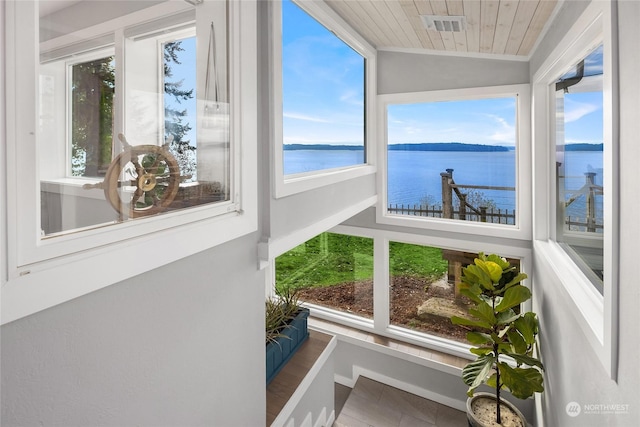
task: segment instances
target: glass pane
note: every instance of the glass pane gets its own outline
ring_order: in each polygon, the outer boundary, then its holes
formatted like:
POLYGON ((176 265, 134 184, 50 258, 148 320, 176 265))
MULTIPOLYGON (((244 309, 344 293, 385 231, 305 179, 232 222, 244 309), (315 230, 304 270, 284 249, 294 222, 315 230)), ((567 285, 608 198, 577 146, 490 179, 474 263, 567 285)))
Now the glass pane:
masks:
MULTIPOLYGON (((473 262, 478 253, 464 252, 398 242, 389 242, 390 273, 390 324, 465 343, 468 328, 451 324, 451 316, 469 317, 468 310, 472 306, 470 300, 458 292, 461 281, 462 269, 473 262)), ((519 269, 520 264, 518 259, 509 259, 510 263, 519 269)))
POLYGON ((556 239, 602 294, 604 221, 603 152, 604 147, 603 126, 603 86, 602 45, 573 68, 577 71, 569 76, 565 75, 556 82, 556 162, 558 202, 557 207, 557 226, 556 239))
POLYGON ((276 290, 287 288, 300 290, 298 294, 301 300, 367 318, 373 318, 373 239, 330 233, 323 233, 276 258, 276 290))
POLYGON ((195 96, 196 76, 196 37, 187 38, 163 43, 164 105, 164 139, 169 143, 169 150, 178 162, 182 182, 196 182, 197 178, 196 150, 197 146, 196 133, 196 100, 195 96))
POLYGON ((365 136, 364 90, 365 86, 365 59, 344 42, 291 1, 282 1, 282 73, 284 168, 285 175, 358 165, 365 162, 364 140, 365 136))
POLYGON ((516 216, 516 97, 488 99, 389 105, 387 111, 388 117, 388 210, 390 214, 433 217, 514 225, 516 216))
POLYGON ((226 27, 209 28, 197 34, 195 25, 196 7, 172 16, 156 15, 152 7, 144 16, 139 11, 153 5, 145 1, 101 3, 88 8, 80 1, 63 7, 52 2, 40 2, 40 54, 38 150, 41 203, 41 235, 48 236, 126 221, 205 204, 231 200, 231 174, 226 27), (100 14, 100 8, 107 8, 110 15, 127 19, 113 20, 106 24, 87 15, 85 20, 77 20, 85 14, 100 14), (131 23, 132 16, 140 16, 141 22, 131 23), (116 36, 122 31, 125 38, 116 36))
POLYGON ((71 85, 71 176, 98 177, 104 177, 112 158, 113 118, 113 104, 115 84, 115 63, 114 56, 71 65, 72 80, 71 85))

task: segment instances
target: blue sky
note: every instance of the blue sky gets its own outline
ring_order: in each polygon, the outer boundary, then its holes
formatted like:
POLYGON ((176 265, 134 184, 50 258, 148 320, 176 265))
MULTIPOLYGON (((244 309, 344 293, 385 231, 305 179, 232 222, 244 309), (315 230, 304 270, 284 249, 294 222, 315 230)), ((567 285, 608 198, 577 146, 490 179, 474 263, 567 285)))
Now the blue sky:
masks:
MULTIPOLYGON (((283 136, 285 144, 363 144, 364 61, 361 56, 290 1, 283 1, 283 136)), ((398 105, 388 108, 389 143, 457 142, 513 146, 515 141, 515 98, 499 98, 495 99, 398 105)), ((597 93, 568 94, 565 100, 566 143, 602 143, 602 93, 597 93)), ((598 50, 586 61, 589 72, 602 63, 602 51, 598 50)))
POLYGON ((283 8, 283 136, 285 144, 299 143, 306 144, 337 144, 364 145, 364 58, 357 53, 298 7, 289 1, 284 1, 283 8))

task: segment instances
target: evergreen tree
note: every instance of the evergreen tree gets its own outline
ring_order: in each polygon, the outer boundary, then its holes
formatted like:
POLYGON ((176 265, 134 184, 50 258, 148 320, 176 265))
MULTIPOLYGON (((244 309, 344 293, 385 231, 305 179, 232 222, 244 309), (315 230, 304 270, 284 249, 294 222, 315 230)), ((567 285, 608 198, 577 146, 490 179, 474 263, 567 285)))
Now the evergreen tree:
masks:
POLYGON ((104 176, 111 161, 112 153, 112 138, 113 102, 115 87, 115 70, 113 57, 107 57, 74 65, 72 71, 72 175, 93 177, 104 176))
POLYGON ((172 64, 181 64, 180 57, 180 52, 185 51, 181 45, 181 41, 165 43, 163 51, 164 61, 164 91, 165 95, 164 112, 165 124, 164 122, 165 134, 165 140, 170 141, 169 149, 176 158, 180 167, 181 176, 186 176, 190 175, 194 180, 196 175, 196 163, 195 152, 196 148, 189 139, 185 139, 186 135, 192 128, 190 124, 183 121, 187 113, 187 109, 181 109, 179 104, 193 98, 194 88, 186 90, 182 88, 184 80, 173 81, 169 80, 174 77, 171 67, 172 64), (175 103, 169 103, 166 99, 167 94, 174 99, 175 103))

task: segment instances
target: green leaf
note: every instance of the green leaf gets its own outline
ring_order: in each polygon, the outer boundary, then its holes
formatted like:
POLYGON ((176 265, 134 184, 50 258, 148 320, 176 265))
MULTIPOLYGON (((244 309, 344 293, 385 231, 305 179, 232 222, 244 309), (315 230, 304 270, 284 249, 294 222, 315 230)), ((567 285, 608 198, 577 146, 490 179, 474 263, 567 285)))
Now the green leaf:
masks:
POLYGON ((520 315, 515 313, 513 310, 509 310, 502 312, 497 315, 496 318, 497 325, 505 325, 515 321, 516 320, 520 317, 520 315))
POLYGON ((503 312, 513 307, 518 305, 527 300, 531 297, 531 293, 529 289, 521 285, 516 285, 506 290, 501 301, 495 309, 498 312, 503 312))
POLYGON ((492 308, 486 302, 482 302, 477 305, 475 309, 469 309, 469 314, 470 314, 479 319, 485 321, 491 325, 496 324, 496 319, 492 308))
POLYGON ((492 353, 493 349, 492 347, 477 347, 475 348, 470 348, 470 352, 478 356, 482 356, 487 354, 492 353))
POLYGON ((475 361, 471 362, 465 366, 462 372, 462 378, 465 384, 469 386, 468 394, 474 392, 472 391, 487 380, 495 361, 495 357, 489 354, 478 357, 475 361))
POLYGON ((484 263, 487 272, 493 283, 498 283, 500 279, 502 276, 503 271, 501 267, 497 263, 490 261, 488 261, 484 263))
POLYGON ((513 358, 517 362, 519 366, 523 364, 529 366, 535 366, 543 370, 544 370, 543 364, 536 358, 523 354, 505 353, 505 355, 513 358))
POLYGON ((514 397, 521 399, 525 399, 530 397, 536 392, 543 392, 543 378, 541 372, 534 368, 512 368, 507 364, 501 361, 498 366, 503 384, 507 387, 514 397))
POLYGON ((488 343, 493 343, 493 341, 490 335, 488 334, 476 332, 468 332, 466 335, 467 340, 471 344, 476 345, 480 345, 488 343))
POLYGON ((480 291, 476 284, 476 288, 478 288, 478 292, 477 293, 472 290, 473 287, 469 288, 464 288, 460 289, 460 293, 465 296, 469 298, 471 300, 476 303, 481 303, 484 301, 478 296, 480 293, 480 291))
MULTIPOLYGON (((466 267, 463 271, 463 275, 467 275, 467 273, 471 273, 478 281, 474 282, 479 284, 486 289, 490 290, 494 289, 493 283, 488 273, 482 268, 478 265, 482 265, 483 261, 476 259, 475 260, 476 265, 470 265, 466 267)), ((473 281, 468 283, 474 283, 473 281)))
POLYGON ((491 254, 486 257, 486 261, 490 261, 495 263, 499 265, 502 270, 507 270, 511 268, 511 266, 509 262, 505 259, 495 254, 491 254))
POLYGON ((468 319, 456 316, 452 316, 450 320, 453 324, 460 325, 476 327, 486 329, 491 329, 491 325, 485 321, 468 319))
POLYGON ((488 386, 494 390, 495 390, 497 383, 497 375, 495 372, 487 379, 486 384, 488 386))
POLYGON ((536 313, 528 312, 521 317, 514 321, 514 325, 517 330, 521 333, 525 341, 528 345, 532 345, 535 341, 535 337, 538 331, 538 321, 535 314, 536 313))
POLYGON ((520 273, 517 275, 510 281, 506 284, 505 284, 504 288, 507 289, 519 283, 528 277, 525 273, 520 273))
POLYGON ((517 330, 511 329, 506 333, 513 347, 513 351, 518 354, 522 354, 526 353, 528 347, 524 339, 520 333, 517 330))

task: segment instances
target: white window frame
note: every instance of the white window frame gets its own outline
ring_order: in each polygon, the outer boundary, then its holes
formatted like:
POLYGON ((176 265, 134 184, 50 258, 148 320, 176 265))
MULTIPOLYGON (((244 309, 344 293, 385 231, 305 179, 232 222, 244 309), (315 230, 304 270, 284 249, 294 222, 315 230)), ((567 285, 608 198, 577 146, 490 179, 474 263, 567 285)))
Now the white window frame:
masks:
MULTIPOLYGON (((110 285, 236 238, 257 230, 257 86, 255 75, 257 68, 256 20, 258 11, 255 2, 228 2, 228 16, 220 11, 221 2, 208 2, 195 7, 203 8, 208 30, 211 19, 228 20, 230 87, 232 158, 232 180, 234 184, 230 202, 202 206, 110 226, 75 232, 53 238, 42 239, 40 235, 40 206, 36 132, 38 128, 37 107, 38 55, 37 2, 10 1, 3 4, 5 8, 6 72, 6 126, 7 240, 6 273, 2 278, 2 303, 1 324, 6 323, 110 285), (157 251, 151 256, 141 256, 151 248, 172 247, 171 251, 157 251)), ((104 31, 105 26, 131 24, 148 21, 151 15, 170 16, 190 7, 184 2, 165 2, 97 26, 93 30, 104 31)), ((91 34, 82 29, 84 40, 91 34)))
POLYGON ((530 88, 528 84, 420 92, 380 95, 378 103, 378 118, 379 128, 378 133, 385 142, 378 151, 378 164, 382 165, 379 169, 377 186, 379 193, 376 215, 376 221, 381 224, 477 235, 489 235, 497 237, 524 240, 531 240, 531 189, 530 88), (387 158, 388 136, 388 106, 394 104, 403 104, 497 98, 509 97, 514 95, 517 101, 516 112, 516 225, 504 225, 438 218, 392 215, 388 213, 387 158))
POLYGON ((365 59, 365 119, 364 140, 365 163, 341 168, 329 169, 291 175, 284 175, 283 113, 282 90, 282 7, 281 2, 268 2, 271 40, 269 57, 270 61, 269 69, 271 73, 270 83, 272 88, 270 121, 271 157, 271 174, 273 178, 273 186, 272 191, 276 198, 284 197, 316 188, 375 173, 377 129, 375 125, 376 109, 376 50, 328 6, 322 1, 313 1, 291 0, 358 53, 365 59))
POLYGON ((539 267, 551 270, 561 283, 567 297, 567 305, 580 327, 591 347, 612 379, 617 379, 618 281, 619 244, 618 201, 618 128, 617 47, 614 33, 616 26, 615 2, 592 2, 533 76, 533 91, 534 215, 534 250, 546 264, 539 267), (551 108, 555 99, 555 82, 564 71, 581 60, 601 43, 604 47, 603 65, 604 69, 603 93, 604 127, 604 226, 604 296, 600 294, 592 282, 569 255, 556 241, 556 195, 555 144, 548 143, 555 140, 555 110, 551 108))

